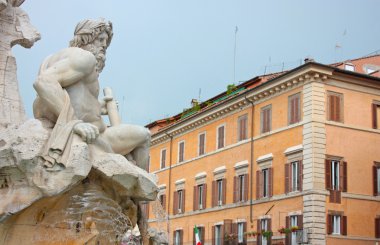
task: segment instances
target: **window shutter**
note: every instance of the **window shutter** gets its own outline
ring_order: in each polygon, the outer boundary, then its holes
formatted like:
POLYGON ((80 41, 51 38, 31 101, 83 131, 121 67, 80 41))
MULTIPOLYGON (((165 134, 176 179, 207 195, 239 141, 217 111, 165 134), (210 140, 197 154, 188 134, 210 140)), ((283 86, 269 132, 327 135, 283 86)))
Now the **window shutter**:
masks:
POLYGON ((182 192, 182 197, 183 195, 182 200, 182 208, 181 213, 185 213, 185 209, 186 211, 185 206, 185 197, 186 197, 185 193, 185 189, 183 189, 182 192))
POLYGON ((224 225, 221 225, 221 229, 222 233, 221 232, 221 237, 220 242, 221 240, 220 244, 224 244, 224 232, 223 234, 224 229, 224 225))
POLYGON ((215 245, 216 244, 215 239, 215 226, 212 226, 212 245, 215 245))
POLYGON ((174 230, 173 233, 173 244, 175 244, 176 238, 176 230, 174 230))
POLYGON ((268 168, 269 179, 268 184, 268 191, 269 197, 272 197, 273 195, 273 168, 268 168))
POLYGON ((258 232, 257 239, 257 244, 261 244, 262 240, 261 231, 261 221, 259 218, 257 221, 257 234, 258 232))
POLYGON ((207 184, 203 184, 203 194, 202 201, 203 199, 202 205, 202 209, 205 209, 206 207, 206 205, 207 201, 206 203, 207 191, 207 184))
POLYGON ((226 204, 226 180, 225 177, 222 181, 222 189, 223 187, 222 193, 223 191, 222 196, 222 203, 223 205, 226 204))
POLYGON ((217 199, 216 201, 217 193, 216 195, 217 187, 217 182, 214 180, 212 183, 212 207, 215 207, 217 204, 217 199))
POLYGON ((243 222, 243 243, 246 244, 247 244, 247 233, 246 235, 247 229, 247 223, 245 222, 243 222))
POLYGON ((342 230, 341 234, 343 235, 347 235, 347 216, 341 216, 341 224, 342 230))
POLYGON ((342 183, 343 181, 342 186, 342 190, 343 192, 347 192, 347 163, 348 162, 344 161, 342 163, 342 167, 341 171, 342 170, 341 172, 343 173, 342 183))
POLYGON ((299 122, 301 118, 300 117, 300 96, 297 96, 295 99, 295 122, 299 122))
POLYGON ((297 215, 297 226, 300 228, 298 229, 303 229, 303 215, 297 215))
POLYGON ((291 191, 289 190, 290 184, 290 164, 288 163, 286 164, 285 165, 285 193, 289 193, 291 191))
POLYGON ((166 156, 166 150, 162 150, 161 155, 161 168, 165 168, 166 156))
POLYGON ((242 137, 243 141, 245 139, 247 139, 247 120, 248 122, 247 116, 245 116, 242 121, 242 137))
POLYGON ((341 100, 340 96, 335 96, 336 103, 335 107, 336 105, 336 113, 335 115, 336 121, 340 122, 342 121, 341 108, 341 100))
MULTIPOLYGON (((193 242, 193 245, 196 245, 195 230, 195 228, 193 228, 193 240, 192 238, 193 242)), ((199 231, 199 228, 198 229, 199 231)))
POLYGON ((194 190, 193 194, 194 192, 193 203, 193 209, 194 211, 199 209, 198 204, 199 200, 198 199, 198 186, 194 186, 194 190))
POLYGON ((238 196, 240 191, 239 188, 240 190, 239 185, 239 178, 238 176, 234 176, 234 186, 233 201, 234 203, 238 202, 238 196))
POLYGON ((373 166, 373 195, 376 196, 377 196, 379 191, 377 187, 378 182, 379 180, 377 178, 377 166, 373 166))
POLYGON ((295 97, 292 97, 290 101, 290 124, 293 124, 295 121, 295 97))
POLYGON ((205 237, 205 229, 206 228, 202 227, 197 228, 200 229, 201 233, 201 237, 200 237, 202 245, 203 243, 204 245, 205 237))
POLYGON ((375 236, 376 238, 380 238, 380 217, 376 217, 378 218, 375 218, 375 236))
MULTIPOLYGON (((269 219, 267 220, 268 224, 267 222, 268 226, 267 225, 268 229, 266 230, 271 231, 272 231, 272 226, 271 228, 272 223, 271 225, 271 219, 269 219)), ((269 236, 268 240, 268 244, 272 244, 272 236, 269 236)))
POLYGON ((226 234, 231 234, 232 232, 233 227, 232 226, 232 220, 230 219, 225 219, 223 223, 225 224, 223 226, 224 230, 222 231, 225 231, 221 234, 224 236, 226 234))
POLYGON ((331 186, 331 160, 327 160, 326 158, 325 163, 325 182, 326 188, 327 190, 331 190, 332 189, 331 186))
MULTIPOLYGON (((285 245, 291 245, 291 233, 286 233, 285 236, 285 245)), ((286 222, 285 228, 290 229, 290 217, 288 216, 286 216, 286 219, 285 224, 286 222)))
POLYGON ((246 174, 244 176, 244 190, 245 190, 243 194, 244 196, 244 201, 247 201, 248 200, 249 184, 249 176, 250 175, 246 174))
POLYGON ((334 120, 334 97, 332 95, 328 95, 328 109, 329 109, 328 113, 329 111, 328 116, 328 120, 334 120))
POLYGON ((303 162, 301 159, 298 163, 299 177, 298 175, 299 186, 298 184, 299 191, 302 191, 303 189, 303 162))
MULTIPOLYGON (((238 233, 238 223, 232 223, 232 232, 231 233, 235 235, 239 234, 238 233)), ((237 238, 236 240, 238 240, 237 238)))
POLYGON ((180 236, 180 244, 183 245, 183 230, 179 230, 180 236))
POLYGON ((173 194, 173 213, 174 215, 178 213, 178 193, 176 190, 173 194))
POLYGON ((256 199, 260 199, 261 198, 260 191, 261 193, 261 188, 260 184, 261 184, 260 178, 261 172, 259 169, 257 172, 256 170, 256 199))
POLYGON ((329 214, 327 216, 327 234, 332 234, 332 222, 333 216, 329 214))
POLYGON ((163 199, 162 204, 163 210, 166 211, 166 195, 164 194, 162 198, 163 198, 162 201, 163 199))
POLYGON ((377 125, 377 105, 373 103, 372 106, 372 127, 373 129, 377 129, 378 128, 377 125))

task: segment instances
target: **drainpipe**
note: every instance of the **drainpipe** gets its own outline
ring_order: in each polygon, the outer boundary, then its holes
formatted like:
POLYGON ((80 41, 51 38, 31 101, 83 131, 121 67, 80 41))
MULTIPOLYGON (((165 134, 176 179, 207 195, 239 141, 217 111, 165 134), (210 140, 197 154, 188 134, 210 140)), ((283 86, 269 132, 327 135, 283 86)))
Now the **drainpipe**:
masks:
POLYGON ((168 238, 170 241, 170 224, 169 223, 170 219, 170 208, 171 190, 171 179, 172 161, 172 148, 173 136, 165 132, 166 135, 170 138, 169 153, 169 176, 168 193, 168 207, 167 224, 168 238))
POLYGON ((250 223, 253 224, 253 187, 252 189, 253 183, 253 178, 254 154, 254 146, 253 142, 254 132, 254 105, 252 101, 250 100, 245 96, 245 100, 249 103, 251 104, 251 131, 250 150, 250 164, 251 162, 250 174, 251 178, 250 179, 250 217, 250 223))

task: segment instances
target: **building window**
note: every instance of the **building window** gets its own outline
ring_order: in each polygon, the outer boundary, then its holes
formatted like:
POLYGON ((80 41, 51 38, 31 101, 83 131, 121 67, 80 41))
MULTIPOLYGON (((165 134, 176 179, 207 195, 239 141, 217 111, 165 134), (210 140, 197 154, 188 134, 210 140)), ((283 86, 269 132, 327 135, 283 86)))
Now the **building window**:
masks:
POLYGON ((335 203, 340 203, 341 201, 341 192, 347 192, 347 162, 335 160, 326 160, 325 170, 326 174, 325 172, 326 189, 331 191, 330 192, 330 202, 335 203))
MULTIPOLYGON (((261 219, 261 231, 267 231, 269 230, 268 223, 268 219, 261 219)), ((268 243, 268 241, 267 237, 263 236, 261 236, 261 244, 263 245, 267 245, 268 243)))
POLYGON ((221 225, 216 225, 215 228, 215 245, 222 245, 222 241, 223 237, 222 236, 222 229, 221 225))
POLYGON ((185 143, 184 141, 183 141, 182 141, 178 143, 178 163, 183 162, 184 160, 185 143))
POLYGON ((238 141, 241 141, 247 139, 248 135, 248 131, 247 124, 248 119, 247 114, 238 117, 238 141))
POLYGON ((197 210, 204 209, 206 206, 206 184, 201 184, 194 187, 194 200, 193 198, 194 204, 193 202, 194 207, 194 211, 197 210))
POLYGON ((271 197, 273 193, 273 169, 271 168, 266 168, 268 169, 258 170, 256 173, 256 195, 257 199, 268 197, 271 197))
POLYGON ((177 230, 174 232, 174 236, 173 243, 175 245, 182 245, 183 243, 183 231, 181 230, 177 230))
POLYGON ((223 180, 221 179, 219 180, 217 180, 217 203, 218 205, 222 205, 223 203, 223 180))
POLYGON ((173 214, 176 214, 185 213, 185 191, 183 188, 182 190, 178 190, 174 192, 173 209, 173 214))
POLYGON ((248 174, 241 174, 243 175, 235 176, 234 183, 234 202, 240 202, 247 201, 248 199, 248 174))
POLYGON ((375 165, 373 167, 373 190, 374 196, 379 196, 380 194, 380 163, 376 162, 375 161, 375 165))
POLYGON ((339 235, 347 235, 347 216, 343 216, 342 214, 338 214, 334 212, 335 213, 329 214, 328 213, 328 217, 327 224, 328 228, 327 230, 328 234, 339 235))
POLYGON ((241 222, 237 224, 237 229, 238 243, 243 243, 244 239, 244 223, 241 222))
POLYGON ((327 120, 338 122, 343 122, 343 108, 344 110, 343 103, 343 94, 341 94, 333 92, 329 92, 328 95, 328 109, 327 107, 328 116, 327 120))
MULTIPOLYGON (((205 228, 202 226, 197 226, 198 233, 201 244, 204 244, 205 240, 205 228)), ((196 236, 195 231, 195 229, 192 230, 194 230, 193 235, 193 245, 197 245, 196 243, 196 239, 195 234, 196 236)))
POLYGON ((285 164, 285 191, 286 193, 294 191, 298 191, 302 190, 302 161, 295 161, 288 164, 285 164))
POLYGON ((375 129, 379 129, 380 110, 380 102, 376 101, 372 103, 372 128, 375 129))
POLYGON ((224 147, 225 145, 225 126, 223 125, 224 126, 219 126, 217 130, 217 148, 219 149, 224 147))
POLYGON ((198 142, 199 140, 198 151, 198 155, 200 156, 205 154, 205 133, 201 133, 200 135, 199 133, 198 142))
POLYGON ((270 105, 263 107, 261 110, 261 133, 265 133, 271 131, 271 125, 272 121, 271 112, 271 105, 270 105))
POLYGON ((331 189, 334 190, 340 190, 339 187, 339 176, 340 178, 339 171, 339 161, 331 161, 331 182, 332 184, 331 189))
POLYGON ((268 197, 269 195, 269 173, 268 169, 264 169, 263 171, 262 169, 263 183, 263 197, 268 197))
POLYGON ((350 63, 346 63, 345 65, 344 63, 344 69, 350 71, 355 71, 355 69, 354 65, 350 63))
POLYGON ((167 195, 163 194, 159 196, 159 200, 161 205, 164 211, 165 209, 166 211, 166 196, 167 195))
POLYGON ((161 152, 161 159, 160 163, 161 161, 160 167, 161 169, 165 168, 166 162, 166 149, 162 149, 161 152))
POLYGON ((301 112, 300 105, 300 93, 288 97, 288 119, 289 125, 292 124, 300 122, 301 118, 301 115, 300 110, 301 112))
MULTIPOLYGON (((293 227, 298 227, 297 216, 295 215, 291 216, 290 217, 290 226, 293 227)), ((292 244, 296 245, 297 244, 296 241, 296 232, 292 232, 291 235, 291 244, 294 245, 292 244)))
POLYGON ((376 238, 380 238, 380 217, 376 217, 375 220, 375 236, 376 238))
POLYGON ((183 194, 183 190, 179 190, 178 193, 178 213, 182 213, 183 211, 183 198, 184 200, 183 194))

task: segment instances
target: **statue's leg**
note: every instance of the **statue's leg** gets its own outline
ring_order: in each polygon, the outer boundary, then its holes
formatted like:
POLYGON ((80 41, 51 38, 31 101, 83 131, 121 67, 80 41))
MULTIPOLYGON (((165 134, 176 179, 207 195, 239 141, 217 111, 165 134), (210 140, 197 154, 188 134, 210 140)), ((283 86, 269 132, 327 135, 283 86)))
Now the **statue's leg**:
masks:
POLYGON ((107 128, 105 132, 104 131, 104 136, 111 146, 114 152, 123 155, 131 154, 139 167, 146 169, 149 159, 150 132, 147 128, 141 126, 135 125, 121 124, 123 125, 114 126, 107 128))

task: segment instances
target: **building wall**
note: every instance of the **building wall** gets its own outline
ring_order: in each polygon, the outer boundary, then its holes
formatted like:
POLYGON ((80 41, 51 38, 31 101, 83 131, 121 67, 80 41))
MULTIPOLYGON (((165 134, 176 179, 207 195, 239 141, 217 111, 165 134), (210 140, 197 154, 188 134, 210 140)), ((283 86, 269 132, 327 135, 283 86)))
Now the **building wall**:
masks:
MULTIPOLYGON (((257 219, 269 216, 272 220, 272 231, 276 231, 285 225, 285 216, 295 212, 304 215, 304 227, 311 230, 310 244, 367 244, 374 241, 374 217, 380 214, 379 197, 373 197, 373 187, 372 171, 373 161, 380 161, 380 152, 378 148, 380 141, 380 131, 372 129, 371 118, 371 104, 373 100, 380 100, 379 86, 364 86, 355 84, 351 78, 330 76, 328 80, 325 76, 305 76, 302 86, 296 86, 283 92, 268 96, 255 103, 254 108, 253 160, 251 163, 251 143, 249 139, 238 142, 237 120, 240 115, 248 114, 248 138, 251 136, 250 126, 252 118, 251 107, 248 103, 231 113, 226 114, 214 120, 175 136, 170 140, 152 146, 150 170, 158 175, 160 184, 166 183, 165 193, 167 198, 166 209, 170 213, 170 240, 174 230, 181 228, 184 232, 184 242, 192 241, 194 225, 204 226, 206 230, 206 240, 211 240, 211 226, 226 219, 247 221, 247 231, 257 230, 257 219), (329 202, 329 193, 325 187, 325 159, 330 156, 341 156, 348 164, 348 192, 342 194, 342 202, 338 204, 329 202), (288 148, 302 145, 304 191, 285 194, 285 163, 289 162, 289 156, 284 153, 288 148), (248 169, 250 184, 252 191, 252 210, 249 202, 233 204, 233 179, 236 174, 234 165, 243 161, 248 161, 248 169), (273 197, 256 201, 256 171, 260 169, 262 164, 257 162, 259 158, 271 153, 274 157, 265 163, 273 167, 273 197), (227 181, 226 204, 220 207, 211 207, 211 195, 214 170, 224 165, 227 170, 224 174, 227 181), (326 235, 326 216, 330 210, 344 212, 348 219, 347 226, 348 236, 326 235), (340 123, 327 120, 328 102, 327 96, 330 91, 344 94, 344 122, 340 123), (193 189, 196 184, 195 176, 201 172, 206 172, 207 195, 206 202, 206 209, 199 211, 193 211, 193 189), (185 214, 173 215, 173 193, 176 189, 175 181, 185 179, 184 185, 186 192, 185 214), (288 97, 297 93, 301 94, 301 122, 288 126, 288 97), (270 132, 262 134, 260 130, 261 109, 268 105, 272 105, 272 128, 270 132), (225 148, 216 149, 217 127, 225 124, 225 148), (198 135, 206 131, 206 155, 198 156, 198 135), (185 161, 178 164, 178 144, 185 140, 185 161), (166 167, 160 171, 160 150, 167 148, 166 167), (169 152, 172 157, 172 167, 169 171, 169 152), (172 200, 168 204, 168 195, 172 200), (169 188, 169 172, 171 181, 169 188), (170 143, 173 149, 170 153, 170 143)), ((150 211, 151 225, 155 226, 154 217, 150 211)))

